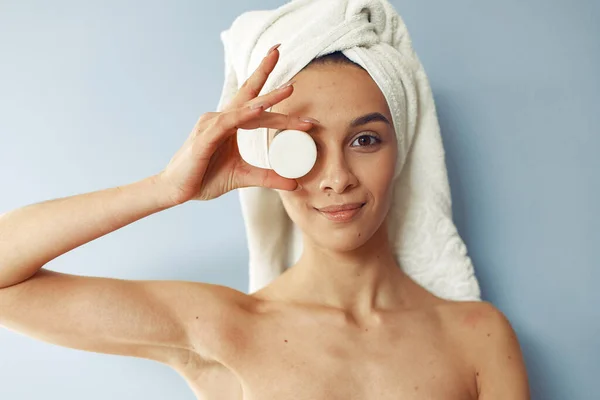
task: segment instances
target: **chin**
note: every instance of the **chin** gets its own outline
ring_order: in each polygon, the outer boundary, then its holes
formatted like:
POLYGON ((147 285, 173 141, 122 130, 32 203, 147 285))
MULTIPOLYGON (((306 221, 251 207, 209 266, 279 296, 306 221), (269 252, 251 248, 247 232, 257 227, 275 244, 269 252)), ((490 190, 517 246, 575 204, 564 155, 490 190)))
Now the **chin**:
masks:
POLYGON ((343 253, 344 252, 349 252, 358 249, 366 243, 370 237, 365 235, 361 231, 361 236, 358 236, 358 233, 348 234, 338 232, 328 235, 325 231, 317 237, 312 237, 320 247, 325 248, 331 251, 343 253))
POLYGON ((365 215, 352 222, 339 224, 328 221, 313 221, 305 226, 305 231, 319 247, 325 248, 337 252, 349 252, 361 247, 370 240, 380 227, 383 220, 379 221, 371 215, 365 215))

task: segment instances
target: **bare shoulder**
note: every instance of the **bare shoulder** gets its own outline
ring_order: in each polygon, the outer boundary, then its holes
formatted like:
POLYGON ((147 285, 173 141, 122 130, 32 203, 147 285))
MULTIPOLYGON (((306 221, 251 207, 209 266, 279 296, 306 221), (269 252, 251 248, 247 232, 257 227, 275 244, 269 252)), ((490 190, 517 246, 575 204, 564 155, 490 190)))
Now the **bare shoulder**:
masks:
POLYGON ((445 325, 450 332, 454 333, 468 343, 470 348, 477 347, 487 348, 492 343, 505 342, 509 342, 513 345, 518 343, 515 332, 508 318, 496 307, 492 303, 485 301, 455 301, 446 303, 442 308, 440 313, 445 325))
POLYGON ((514 329, 508 318, 494 305, 485 301, 467 301, 463 302, 449 302, 440 308, 440 314, 448 332, 466 360, 473 366, 479 394, 479 399, 492 399, 509 398, 518 400, 529 399, 529 392, 526 369, 519 341, 514 329))
POLYGON ((447 328, 454 330, 459 330, 462 335, 468 332, 481 336, 481 331, 486 331, 484 336, 487 337, 487 330, 491 329, 503 331, 507 334, 507 330, 512 330, 510 323, 504 314, 490 302, 484 301, 445 301, 438 306, 439 312, 447 328))

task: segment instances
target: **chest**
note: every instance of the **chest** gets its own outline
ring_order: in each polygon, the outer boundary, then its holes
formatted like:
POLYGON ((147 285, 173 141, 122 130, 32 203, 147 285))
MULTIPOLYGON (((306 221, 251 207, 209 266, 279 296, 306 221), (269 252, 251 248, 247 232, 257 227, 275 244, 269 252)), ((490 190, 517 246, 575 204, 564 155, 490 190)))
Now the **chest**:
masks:
POLYGON ((283 399, 311 400, 364 399, 458 399, 462 400, 476 398, 475 383, 472 372, 449 342, 439 335, 427 334, 419 329, 383 330, 365 328, 360 332, 314 326, 310 329, 273 329, 255 332, 248 340, 244 340, 244 348, 236 351, 235 356, 225 360, 224 364, 232 375, 236 376, 244 394, 244 400, 283 399))

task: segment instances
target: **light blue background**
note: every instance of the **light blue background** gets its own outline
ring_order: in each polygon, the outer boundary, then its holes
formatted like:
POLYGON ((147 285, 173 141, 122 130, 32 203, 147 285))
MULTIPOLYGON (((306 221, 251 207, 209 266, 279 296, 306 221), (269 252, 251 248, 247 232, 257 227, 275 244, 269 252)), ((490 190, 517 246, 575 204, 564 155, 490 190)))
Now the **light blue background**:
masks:
MULTIPOLYGON (((470 251, 484 295, 510 318, 524 350, 534 400, 597 399, 600 364, 599 228, 600 116, 600 2, 593 0, 513 0, 495 1, 397 0, 392 2, 405 19, 435 94, 445 144, 457 226, 470 251)), ((170 1, 7 1, 0 1, 0 213, 35 202, 127 184, 161 171, 184 141, 199 115, 216 108, 223 80, 223 53, 219 35, 243 10, 278 7, 284 2, 272 0, 170 1)), ((236 192, 212 202, 187 204, 154 215, 83 246, 49 263, 48 268, 70 273, 137 279, 185 279, 224 284, 245 292, 247 285, 245 236, 236 192)), ((192 392, 175 372, 153 361, 63 349, 0 328, 0 399, 194 399, 192 392)))

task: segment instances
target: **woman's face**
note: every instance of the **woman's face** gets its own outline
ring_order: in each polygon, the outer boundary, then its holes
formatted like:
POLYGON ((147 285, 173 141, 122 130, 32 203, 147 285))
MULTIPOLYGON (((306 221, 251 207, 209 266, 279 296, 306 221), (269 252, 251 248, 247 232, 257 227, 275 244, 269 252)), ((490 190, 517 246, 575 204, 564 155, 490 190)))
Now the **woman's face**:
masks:
MULTIPOLYGON (((295 76, 294 92, 289 98, 274 106, 271 111, 297 116, 309 116, 321 122, 308 132, 315 141, 317 148, 317 160, 311 172, 297 180, 303 189, 293 192, 279 191, 284 206, 290 217, 302 230, 306 239, 310 239, 319 246, 338 251, 349 251, 361 246, 380 228, 390 207, 392 196, 392 183, 397 157, 397 143, 391 115, 386 100, 376 84, 367 72, 353 65, 339 64, 309 65, 295 76), (340 221, 330 214, 326 214, 318 210, 325 207, 349 203, 364 204, 350 220, 340 221)), ((269 141, 275 136, 278 131, 269 129, 269 141)))

